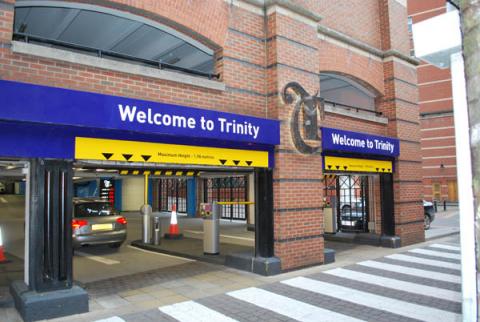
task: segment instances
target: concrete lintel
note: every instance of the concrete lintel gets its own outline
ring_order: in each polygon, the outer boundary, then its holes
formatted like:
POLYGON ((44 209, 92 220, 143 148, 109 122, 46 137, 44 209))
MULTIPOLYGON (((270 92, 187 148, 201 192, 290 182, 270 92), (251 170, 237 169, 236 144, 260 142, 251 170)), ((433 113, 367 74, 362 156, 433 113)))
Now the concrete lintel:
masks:
MULTIPOLYGON (((322 16, 307 9, 302 6, 297 4, 290 0, 236 0, 235 2, 239 4, 244 3, 258 8, 267 10, 273 7, 277 6, 286 9, 292 13, 299 16, 309 20, 316 24, 322 20, 322 16)), ((231 0, 225 0, 229 2, 231 0)))
POLYGON ((225 91, 226 85, 221 82, 171 71, 163 70, 131 63, 123 62, 70 51, 17 41, 12 41, 12 51, 16 53, 29 55, 51 59, 77 64, 125 73, 142 76, 195 86, 220 91, 225 91))
POLYGON ((422 62, 420 60, 413 57, 408 56, 396 50, 390 49, 392 50, 388 50, 383 53, 383 58, 394 57, 399 59, 412 65, 417 66, 422 62))
POLYGON ((69 315, 85 313, 89 311, 88 296, 87 292, 78 286, 73 286, 72 288, 46 292, 36 292, 28 289, 28 286, 22 281, 14 281, 10 287, 10 291, 14 300, 16 309, 22 317, 24 321, 28 322, 55 318, 69 315))
POLYGON ((323 34, 327 36, 362 50, 379 57, 383 57, 384 52, 378 49, 363 42, 357 40, 345 34, 327 27, 325 26, 319 25, 317 28, 318 33, 323 34))
POLYGON ((415 66, 419 65, 420 61, 417 59, 406 55, 402 53, 397 50, 388 50, 384 51, 376 48, 370 45, 356 39, 345 34, 322 25, 318 25, 317 29, 318 33, 324 35, 347 45, 358 49, 372 55, 382 59, 385 61, 389 61, 388 58, 394 57, 400 60, 415 66))
POLYGON ((5 0, 0 0, 0 9, 4 10, 13 11, 14 9, 14 4, 9 2, 3 1, 5 0))
POLYGON ((383 124, 388 124, 388 119, 384 117, 380 117, 373 114, 374 113, 357 112, 349 110, 342 108, 335 107, 331 105, 325 104, 325 112, 342 115, 345 116, 349 117, 368 121, 383 124))

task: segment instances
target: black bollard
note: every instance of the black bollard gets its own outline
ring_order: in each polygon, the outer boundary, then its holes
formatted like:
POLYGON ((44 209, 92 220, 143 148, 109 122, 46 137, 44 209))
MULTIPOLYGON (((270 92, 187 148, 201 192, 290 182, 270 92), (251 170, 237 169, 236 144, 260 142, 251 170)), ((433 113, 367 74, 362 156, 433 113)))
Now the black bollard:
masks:
POLYGON ((434 203, 434 209, 436 213, 438 210, 437 206, 437 202, 435 199, 433 203, 434 203))
POLYGON ((447 209, 446 204, 446 200, 444 200, 443 203, 443 210, 446 211, 447 209))

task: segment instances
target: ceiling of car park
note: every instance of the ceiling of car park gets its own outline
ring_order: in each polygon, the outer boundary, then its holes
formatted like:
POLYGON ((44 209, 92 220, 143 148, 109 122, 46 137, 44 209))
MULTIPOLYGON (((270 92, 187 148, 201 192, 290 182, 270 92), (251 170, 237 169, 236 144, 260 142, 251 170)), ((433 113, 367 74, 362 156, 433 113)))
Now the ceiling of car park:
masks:
POLYGON ((150 21, 146 19, 104 8, 86 5, 74 5, 60 2, 54 6, 48 1, 28 1, 17 3, 15 10, 15 18, 14 27, 15 33, 25 34, 68 44, 76 45, 153 61, 207 73, 213 73, 213 51, 195 40, 168 27, 150 21))

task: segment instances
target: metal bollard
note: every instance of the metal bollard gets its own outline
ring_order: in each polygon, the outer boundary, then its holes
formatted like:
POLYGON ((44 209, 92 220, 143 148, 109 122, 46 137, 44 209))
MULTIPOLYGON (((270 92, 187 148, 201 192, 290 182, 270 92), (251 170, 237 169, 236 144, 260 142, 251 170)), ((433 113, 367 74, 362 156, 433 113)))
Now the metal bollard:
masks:
POLYGON ((141 207, 140 211, 142 215, 142 241, 145 245, 146 244, 150 243, 151 239, 151 231, 150 227, 151 221, 152 208, 150 205, 146 204, 141 207))
POLYGON ((434 209, 436 213, 438 210, 437 206, 437 202, 435 199, 433 203, 434 203, 434 209))
POLYGON ((443 202, 443 210, 446 211, 447 210, 446 201, 445 199, 443 202))
POLYGON ((151 244, 156 245, 160 245, 161 235, 161 225, 160 216, 157 215, 152 217, 153 224, 152 225, 152 237, 151 244))
POLYGON ((222 206, 214 202, 211 206, 211 211, 208 216, 205 216, 203 221, 204 233, 203 243, 204 247, 204 254, 209 255, 218 255, 220 251, 219 238, 220 229, 219 224, 219 220, 221 216, 222 210, 222 206))

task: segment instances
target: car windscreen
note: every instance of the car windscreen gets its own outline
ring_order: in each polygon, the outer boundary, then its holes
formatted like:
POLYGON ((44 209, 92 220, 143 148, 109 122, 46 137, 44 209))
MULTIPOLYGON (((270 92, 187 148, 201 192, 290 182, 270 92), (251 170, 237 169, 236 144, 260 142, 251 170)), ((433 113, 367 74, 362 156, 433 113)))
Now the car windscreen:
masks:
POLYGON ((75 217, 90 217, 107 216, 116 215, 115 211, 108 203, 98 202, 92 202, 88 203, 82 203, 75 206, 75 217))

